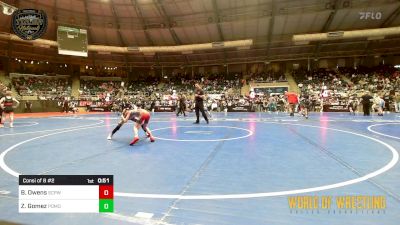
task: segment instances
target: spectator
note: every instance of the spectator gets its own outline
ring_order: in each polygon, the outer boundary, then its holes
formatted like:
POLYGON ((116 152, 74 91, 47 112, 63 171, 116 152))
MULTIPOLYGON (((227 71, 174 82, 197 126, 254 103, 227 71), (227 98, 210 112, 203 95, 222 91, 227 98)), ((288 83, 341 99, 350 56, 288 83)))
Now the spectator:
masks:
POLYGON ((25 103, 25 108, 24 109, 25 113, 32 113, 32 104, 28 99, 25 103))
POLYGON ((400 93, 398 92, 397 92, 394 99, 395 105, 395 111, 398 113, 400 113, 400 93))

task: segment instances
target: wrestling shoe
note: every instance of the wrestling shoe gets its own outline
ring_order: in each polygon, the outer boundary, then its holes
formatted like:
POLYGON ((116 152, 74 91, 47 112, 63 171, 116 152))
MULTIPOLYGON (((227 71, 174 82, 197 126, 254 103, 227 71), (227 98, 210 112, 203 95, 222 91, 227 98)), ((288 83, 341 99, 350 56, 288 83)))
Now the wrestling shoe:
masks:
POLYGON ((4 125, 2 124, 0 124, 0 128, 4 128, 4 125))
POLYGON ((10 128, 13 128, 14 127, 12 122, 11 124, 10 122, 10 128))
POLYGON ((131 146, 138 142, 139 140, 139 138, 137 137, 135 137, 130 144, 131 146))
POLYGON ((199 121, 197 121, 192 124, 199 124, 199 121))
POLYGON ((155 138, 153 136, 149 136, 151 142, 155 142, 155 138))
POLYGON ((112 139, 112 135, 110 134, 107 138, 107 140, 111 140, 112 139))

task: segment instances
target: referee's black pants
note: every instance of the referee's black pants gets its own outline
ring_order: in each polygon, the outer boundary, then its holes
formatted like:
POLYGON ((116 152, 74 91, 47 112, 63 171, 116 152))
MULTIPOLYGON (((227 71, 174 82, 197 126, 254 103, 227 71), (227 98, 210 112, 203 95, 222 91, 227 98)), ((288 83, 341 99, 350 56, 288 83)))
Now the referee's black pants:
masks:
POLYGON ((364 102, 363 107, 364 116, 370 116, 370 104, 369 103, 365 103, 364 102))
POLYGON ((69 106, 68 105, 64 105, 63 108, 63 112, 68 113, 69 111, 69 106))
POLYGON ((200 122, 199 121, 199 112, 201 112, 203 117, 204 117, 204 118, 208 123, 208 119, 206 114, 204 110, 204 106, 203 102, 196 102, 195 107, 196 119, 197 117, 196 123, 200 122))
POLYGON ((178 110, 177 115, 178 117, 181 113, 185 116, 186 116, 185 112, 186 110, 186 106, 187 105, 183 104, 179 106, 179 110, 178 110))

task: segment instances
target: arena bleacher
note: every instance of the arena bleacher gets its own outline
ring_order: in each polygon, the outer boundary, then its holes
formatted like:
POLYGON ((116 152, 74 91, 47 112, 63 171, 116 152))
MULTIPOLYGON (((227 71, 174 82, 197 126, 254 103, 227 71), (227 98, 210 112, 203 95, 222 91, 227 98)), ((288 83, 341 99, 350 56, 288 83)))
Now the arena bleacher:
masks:
MULTIPOLYGON (((104 101, 117 102, 126 97, 135 104, 151 108, 153 101, 155 106, 177 106, 177 98, 182 95, 187 96, 188 105, 192 105, 193 87, 195 83, 202 83, 204 89, 210 97, 207 102, 211 111, 222 111, 229 106, 251 106, 252 110, 273 112, 278 111, 286 112, 286 104, 283 93, 271 95, 267 93, 257 94, 251 97, 249 92, 243 94, 242 89, 246 83, 264 84, 280 82, 287 82, 286 76, 278 73, 252 73, 231 79, 222 79, 223 74, 210 76, 201 74, 195 75, 201 79, 174 79, 170 82, 161 81, 157 82, 141 81, 104 80, 100 76, 95 80, 86 79, 80 81, 79 92, 79 100, 88 101, 104 101)), ((398 70, 392 66, 379 66, 372 68, 362 67, 357 69, 344 67, 330 70, 326 69, 321 69, 310 71, 303 69, 293 70, 291 73, 301 94, 306 94, 311 96, 313 100, 313 111, 319 111, 324 107, 320 104, 347 105, 350 98, 355 97, 359 98, 366 90, 378 94, 387 101, 386 111, 395 111, 395 91, 400 89, 400 78, 398 70)), ((21 98, 25 96, 35 96, 41 100, 59 100, 72 97, 71 77, 60 75, 56 76, 20 74, 13 73, 11 84, 21 98)))

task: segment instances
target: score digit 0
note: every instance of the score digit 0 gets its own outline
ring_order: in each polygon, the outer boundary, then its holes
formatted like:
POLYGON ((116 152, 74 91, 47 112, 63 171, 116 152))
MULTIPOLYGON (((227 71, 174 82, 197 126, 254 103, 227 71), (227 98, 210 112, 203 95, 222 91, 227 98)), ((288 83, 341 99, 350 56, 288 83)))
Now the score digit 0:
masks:
POLYGON ((100 185, 99 188, 99 198, 102 199, 113 199, 114 193, 113 195, 114 190, 113 192, 113 186, 111 185, 100 185))

